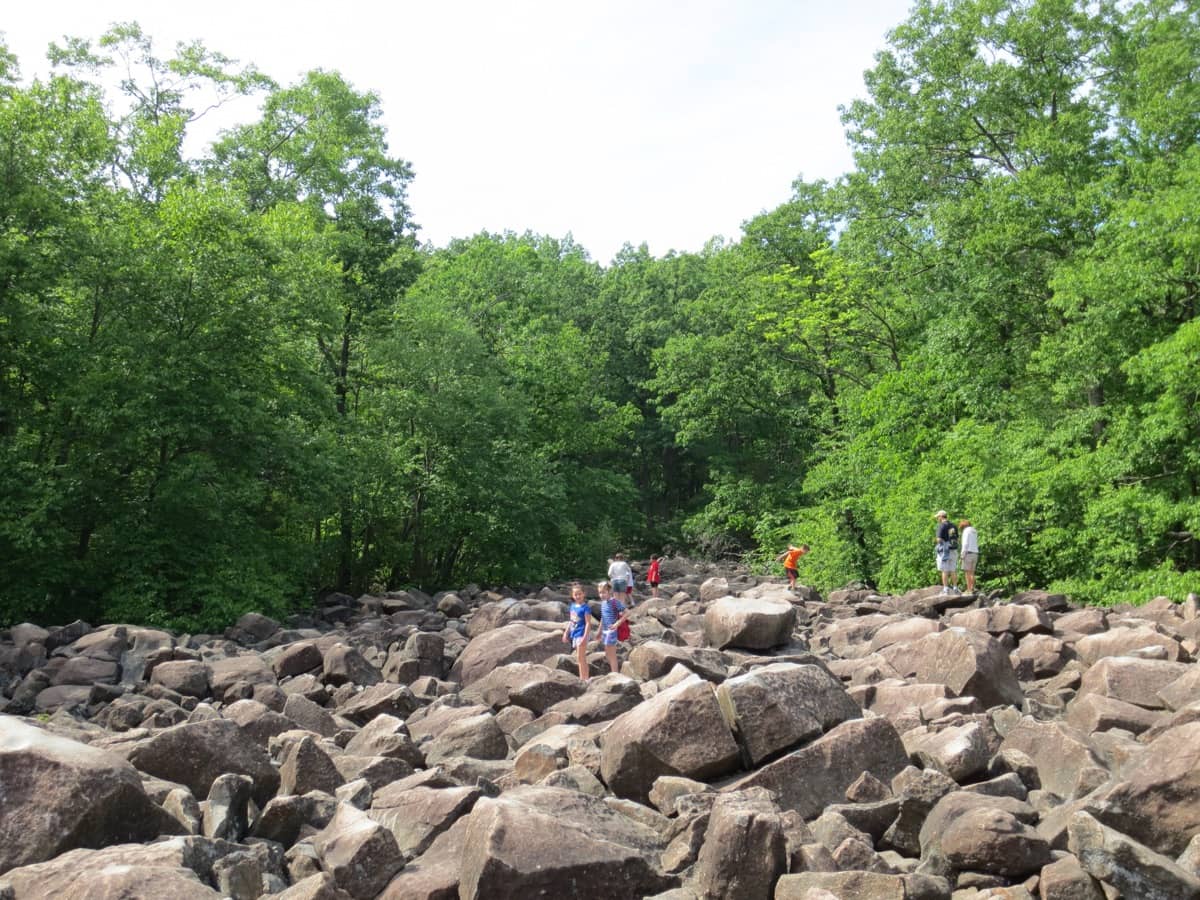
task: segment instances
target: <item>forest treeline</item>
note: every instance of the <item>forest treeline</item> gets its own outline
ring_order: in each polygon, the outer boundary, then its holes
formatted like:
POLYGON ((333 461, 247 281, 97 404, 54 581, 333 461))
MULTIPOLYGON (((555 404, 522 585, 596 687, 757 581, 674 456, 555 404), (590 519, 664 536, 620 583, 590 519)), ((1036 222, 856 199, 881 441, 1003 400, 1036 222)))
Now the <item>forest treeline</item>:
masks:
POLYGON ((135 24, 51 48, 53 74, 27 83, 0 45, 0 622, 89 618, 214 628, 249 608, 277 613, 321 590, 516 582, 601 571, 607 554, 672 548, 767 561, 790 539, 812 544, 801 578, 826 589, 857 580, 895 591, 931 582, 933 509, 972 519, 981 533, 983 586, 1051 586, 1095 602, 1194 590, 1200 563, 1200 19, 1195 3, 1160 0, 918 0, 866 73, 866 95, 842 109, 855 170, 833 182, 797 180, 791 200, 748 220, 739 238, 660 258, 630 246, 604 267, 568 237, 484 233, 439 247, 423 245, 406 197, 413 169, 387 146, 379 98, 324 70, 286 86, 196 43, 162 56, 135 24), (185 153, 187 135, 211 104, 243 94, 261 101, 254 120, 227 129, 200 154, 185 153))

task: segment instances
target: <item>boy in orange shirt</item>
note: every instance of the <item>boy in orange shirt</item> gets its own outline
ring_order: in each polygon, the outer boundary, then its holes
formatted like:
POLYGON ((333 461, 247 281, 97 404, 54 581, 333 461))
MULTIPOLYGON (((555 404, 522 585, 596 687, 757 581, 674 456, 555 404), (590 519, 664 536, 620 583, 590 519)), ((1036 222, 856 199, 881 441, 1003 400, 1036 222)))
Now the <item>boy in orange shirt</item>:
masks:
POLYGON ((788 579, 788 585, 790 589, 795 589, 798 575, 797 561, 804 555, 808 553, 810 548, 807 544, 803 544, 798 547, 789 544, 787 549, 775 558, 782 563, 788 579))

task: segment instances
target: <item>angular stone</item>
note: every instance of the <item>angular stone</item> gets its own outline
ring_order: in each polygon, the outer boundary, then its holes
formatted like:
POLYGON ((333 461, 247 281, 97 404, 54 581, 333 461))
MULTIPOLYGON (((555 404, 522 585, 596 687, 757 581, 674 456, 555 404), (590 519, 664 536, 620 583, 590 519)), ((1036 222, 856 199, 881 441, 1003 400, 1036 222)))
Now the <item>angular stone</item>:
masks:
POLYGON ((185 785, 197 796, 207 796, 214 781, 221 775, 228 773, 248 775, 254 782, 254 799, 261 806, 274 795, 279 785, 279 776, 265 750, 257 744, 233 722, 225 719, 213 719, 205 721, 183 724, 164 729, 145 739, 117 749, 138 769, 143 772, 185 785))
POLYGON ((955 627, 942 632, 927 636, 913 646, 917 659, 914 673, 917 681, 929 683, 944 683, 958 696, 970 695, 977 698, 986 707, 1009 704, 1020 706, 1024 697, 1007 653, 998 641, 986 634, 955 627))
POLYGON ((846 872, 822 872, 810 871, 782 876, 776 886, 774 900, 893 900, 950 900, 951 894, 950 884, 945 878, 921 874, 901 875, 858 871, 846 872))
POLYGON ((1181 648, 1178 641, 1160 633, 1148 625, 1139 627, 1117 627, 1105 632, 1089 635, 1078 640, 1075 645, 1076 652, 1087 665, 1093 665, 1105 657, 1129 656, 1135 652, 1151 648, 1162 648, 1167 660, 1178 661, 1181 654, 1181 648))
POLYGON ((707 643, 719 649, 730 647, 755 650, 772 648, 789 644, 796 619, 796 609, 790 602, 763 598, 747 598, 722 597, 709 604, 704 616, 704 632, 707 643))
POLYGON ((1019 679, 1026 681, 1054 676, 1058 674, 1075 655, 1070 646, 1060 638, 1043 634, 1029 634, 1022 638, 1017 648, 1010 655, 1010 659, 1019 679))
POLYGON ((367 812, 370 817, 391 831, 401 851, 407 856, 419 856, 427 851, 439 835, 446 831, 459 819, 468 814, 483 794, 477 787, 452 787, 438 788, 417 786, 403 791, 383 790, 375 798, 371 807, 367 812))
POLYGON ((108 684, 115 684, 119 681, 120 669, 119 664, 113 660, 83 656, 78 656, 66 660, 52 675, 51 682, 52 686, 66 686, 70 685, 89 686, 99 683, 108 684))
POLYGON ((73 849, 152 839, 162 833, 179 833, 183 829, 145 794, 138 771, 118 755, 48 733, 7 715, 0 718, 0 875, 11 868, 37 863, 73 849))
POLYGON ((213 878, 215 865, 223 858, 239 852, 240 848, 228 842, 197 837, 175 837, 148 844, 120 844, 97 849, 75 849, 46 862, 11 870, 2 879, 12 885, 16 900, 67 900, 71 898, 169 898, 187 900, 213 900, 223 896, 206 885, 213 878))
POLYGON ((407 864, 393 879, 379 896, 378 900, 458 900, 460 874, 469 817, 459 819, 435 839, 426 852, 407 864))
POLYGON ((574 898, 578 900, 611 900, 616 884, 624 896, 649 896, 673 886, 675 880, 660 872, 655 862, 664 845, 660 835, 595 799, 563 789, 532 786, 509 790, 497 798, 481 798, 470 816, 464 844, 459 895, 464 900, 514 900, 536 896, 574 898))
POLYGON ((325 649, 323 656, 322 678, 326 684, 335 685, 353 684, 363 686, 370 686, 382 682, 382 677, 379 670, 364 658, 361 652, 353 646, 343 643, 335 643, 325 649))
POLYGON ((569 673, 551 669, 543 665, 532 663, 512 663, 498 668, 477 680, 462 692, 463 698, 473 702, 487 704, 495 710, 515 703, 540 715, 553 704, 581 695, 586 691, 587 685, 569 673))
POLYGON ((1044 867, 1039 874, 1039 884, 1040 900, 1104 900, 1104 893, 1099 883, 1087 872, 1083 869, 1076 857, 1069 855, 1060 858, 1044 867))
POLYGON ((692 889, 701 897, 731 897, 770 900, 776 882, 787 868, 787 843, 780 812, 764 789, 751 789, 746 791, 719 795, 714 802, 691 882, 692 889))
POLYGON ((421 747, 427 764, 432 765, 450 758, 463 756, 484 760, 500 760, 506 758, 509 752, 508 743, 495 718, 490 712, 459 718, 442 730, 428 743, 421 747))
POLYGON ((310 735, 305 735, 298 740, 290 741, 283 752, 279 768, 281 795, 303 795, 316 790, 332 795, 346 781, 328 754, 310 735))
POLYGON ((1049 633, 1051 629, 1051 621, 1046 612, 1031 604, 1011 603, 960 612, 949 617, 948 624, 953 627, 960 627, 999 636, 1007 633, 1020 636, 1032 633, 1049 633))
POLYGON ((278 678, 286 678, 314 671, 323 667, 323 655, 317 645, 310 641, 298 641, 283 646, 273 658, 272 665, 274 671, 278 678))
POLYGON ((180 694, 201 699, 209 695, 210 669, 204 662, 183 660, 162 662, 155 666, 151 674, 150 683, 161 685, 180 694))
POLYGON ((970 722, 961 726, 944 728, 939 730, 919 728, 904 733, 902 739, 908 755, 925 769, 932 768, 945 774, 958 783, 964 783, 972 777, 986 769, 991 754, 988 739, 982 724, 978 722, 970 722))
POLYGON ((457 659, 451 671, 451 677, 457 675, 463 686, 468 686, 500 666, 516 662, 541 662, 561 651, 563 645, 561 639, 563 628, 559 623, 521 622, 509 624, 473 638, 457 659))
POLYGON ((717 688, 717 698, 726 721, 741 746, 747 767, 753 767, 770 757, 795 746, 849 719, 861 717, 861 710, 838 680, 818 666, 780 663, 756 668, 745 674, 725 681, 717 688))
POLYGON ((245 836, 249 827, 248 808, 252 793, 253 781, 245 775, 226 774, 219 777, 214 781, 208 796, 202 824, 203 832, 206 837, 238 842, 245 836))
POLYGON ((1075 697, 1068 705, 1066 719, 1068 724, 1084 733, 1093 733, 1116 728, 1139 734, 1153 727, 1163 714, 1124 701, 1093 693, 1075 697))
POLYGON ((914 642, 930 634, 944 630, 945 625, 939 621, 918 616, 903 618, 885 625, 875 632, 869 643, 869 649, 874 652, 895 644, 914 642))
POLYGON ((1076 699, 1092 694, 1099 695, 1150 709, 1164 709, 1165 704, 1158 692, 1195 668, 1191 665, 1160 660, 1148 660, 1125 657, 1104 657, 1091 666, 1084 675, 1077 692, 1076 699))
POLYGON ((1181 676, 1167 685, 1163 686, 1158 692, 1158 697, 1169 710, 1177 711, 1192 703, 1200 701, 1200 665, 1189 665, 1181 676))
POLYGON ((1180 867, 1170 858, 1157 853, 1118 831, 1102 824, 1084 812, 1077 812, 1069 821, 1069 847, 1084 869, 1094 877, 1116 888, 1121 896, 1143 900, 1194 900, 1200 896, 1200 879, 1180 867))
POLYGON ((333 818, 312 840, 324 869, 333 875, 338 886, 357 900, 370 900, 378 895, 404 864, 404 859, 391 832, 361 811, 342 803, 333 818))
POLYGON ((727 668, 723 654, 710 648, 676 646, 662 641, 651 640, 640 642, 632 649, 623 669, 626 673, 642 680, 655 680, 667 675, 678 665, 699 675, 706 680, 716 683, 722 682, 727 677, 727 668))
POLYGON ((402 760, 415 768, 424 767, 425 763, 424 757, 410 735, 407 728, 401 719, 391 715, 383 714, 376 717, 366 724, 345 746, 346 753, 351 755, 388 757, 402 760))
POLYGON ((1028 756, 1035 766, 1042 789, 1049 790, 1060 798, 1069 799, 1075 795, 1081 773, 1089 769, 1102 767, 1102 763, 1091 749, 1085 736, 1069 725, 1057 722, 1039 722, 1026 715, 1008 732, 1001 745, 1001 750, 1019 750, 1028 756))
POLYGON ((1174 857, 1181 853, 1195 835, 1200 834, 1200 722, 1193 722, 1166 731, 1152 741, 1126 766, 1124 779, 1088 798, 1086 810, 1106 825, 1121 831, 1155 851, 1174 857))
POLYGON ((728 785, 728 791, 760 786, 776 792, 781 810, 795 809, 804 819, 815 817, 827 806, 841 801, 848 787, 866 771, 887 782, 908 766, 908 759, 899 735, 886 718, 847 720, 813 742, 728 785))
POLYGON ((948 823, 940 838, 941 851, 948 863, 957 870, 986 872, 1012 879, 1022 878, 1038 871, 1052 860, 1049 843, 1031 827, 1022 822, 1011 812, 993 807, 980 807, 968 810, 948 823))
POLYGON ((728 773, 737 767, 739 755, 738 748, 724 720, 712 686, 693 675, 681 683, 658 694, 616 719, 604 733, 601 745, 601 776, 615 795, 645 802, 656 778, 662 775, 680 775, 701 780, 728 773))
POLYGON ((338 732, 339 728, 332 716, 326 709, 301 694, 289 694, 284 706, 283 715, 301 728, 322 736, 331 738, 338 732))
POLYGON ((338 707, 338 713, 355 724, 363 725, 380 715, 386 714, 402 718, 406 718, 419 707, 419 702, 409 687, 402 685, 381 683, 366 688, 338 707))
MULTIPOLYGON (((213 697, 222 700, 226 700, 226 694, 238 684, 250 685, 267 684, 273 685, 277 683, 274 673, 257 653, 209 661, 210 675, 210 686, 213 697)), ((243 694, 239 697, 229 697, 230 700, 245 698, 243 694)))

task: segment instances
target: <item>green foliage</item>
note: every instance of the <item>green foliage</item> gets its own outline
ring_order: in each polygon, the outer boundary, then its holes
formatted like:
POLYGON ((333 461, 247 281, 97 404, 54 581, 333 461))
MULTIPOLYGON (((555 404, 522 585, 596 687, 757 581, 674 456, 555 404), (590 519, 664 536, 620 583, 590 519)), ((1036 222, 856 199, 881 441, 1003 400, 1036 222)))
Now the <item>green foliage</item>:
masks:
POLYGON ((842 109, 857 169, 834 182, 796 182, 792 199, 747 221, 741 239, 659 259, 629 245, 604 269, 570 238, 489 233, 420 248, 407 195, 413 169, 389 149, 378 96, 319 69, 286 86, 196 43, 162 54, 136 24, 116 25, 95 44, 74 38, 52 48, 53 76, 22 85, 16 59, 0 46, 0 490, 0 620, 105 618, 214 630, 249 608, 280 615, 318 590, 511 582, 597 572, 615 548, 638 554, 672 546, 769 568, 788 541, 810 543, 801 577, 825 591, 855 581, 898 592, 934 581, 932 511, 942 507, 979 528, 983 588, 1054 587, 1091 602, 1137 601, 1196 590, 1200 559, 1200 87, 1200 23, 1189 6, 1165 0, 1099 4, 1068 0, 919 0, 866 75, 867 95, 842 109), (188 159, 188 128, 214 104, 259 93, 260 113, 188 159))

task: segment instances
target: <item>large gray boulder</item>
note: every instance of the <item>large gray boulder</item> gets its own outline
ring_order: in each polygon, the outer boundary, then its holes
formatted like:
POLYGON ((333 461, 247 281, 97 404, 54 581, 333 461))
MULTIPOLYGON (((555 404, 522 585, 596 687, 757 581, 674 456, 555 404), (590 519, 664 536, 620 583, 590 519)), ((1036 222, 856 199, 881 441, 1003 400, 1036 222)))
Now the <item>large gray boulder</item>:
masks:
POLYGON ((918 682, 935 682, 945 684, 958 696, 972 695, 986 706, 1007 705, 1021 706, 1024 696, 1007 652, 997 640, 986 633, 960 628, 950 628, 945 631, 929 635, 914 644, 915 666, 912 674, 918 682))
POLYGON ((280 783, 280 778, 265 749, 259 745, 234 722, 226 719, 215 718, 167 728, 145 739, 114 748, 128 759, 139 771, 185 785, 198 797, 206 797, 216 779, 226 773, 247 775, 254 780, 254 798, 261 808, 276 792, 280 783))
POLYGON ((839 681, 820 666, 777 663, 756 668, 745 674, 726 680, 716 690, 721 710, 742 749, 747 767, 753 767, 778 753, 796 746, 849 719, 861 717, 861 710, 839 681))
POLYGON ((417 786, 401 790, 383 788, 375 797, 367 814, 391 831, 401 851, 408 857, 417 857, 429 849, 438 836, 445 832, 459 819, 469 813, 483 793, 475 786, 452 787, 417 786))
POLYGON ((665 842, 654 829, 637 822, 598 799, 560 788, 529 786, 507 791, 499 797, 480 799, 470 817, 463 848, 459 896, 465 900, 526 900, 534 896, 573 898, 577 900, 610 900, 616 895, 635 897, 651 896, 676 885, 675 880, 659 871, 657 860, 665 842))
POLYGON ((1064 799, 1073 798, 1089 771, 1103 768, 1103 763, 1093 750, 1084 734, 1063 722, 1041 722, 1027 716, 1020 719, 1005 735, 1001 745, 1001 751, 1017 750, 1027 755, 1035 765, 1041 787, 1064 799))
POLYGON ((785 600, 746 597, 736 598, 726 596, 709 603, 704 618, 704 635, 709 644, 720 649, 731 647, 755 650, 763 650, 789 644, 796 621, 796 608, 785 600))
POLYGON ((781 810, 794 810, 807 819, 819 815, 829 804, 844 801, 846 789, 866 771, 886 784, 908 766, 908 759, 899 735, 888 719, 877 717, 868 719, 852 719, 842 723, 811 743, 792 752, 727 786, 726 790, 739 790, 751 787, 764 787, 776 793, 781 810))
POLYGON ((500 666, 518 662, 542 662, 563 650, 564 645, 561 640, 564 628, 561 624, 545 622, 516 622, 494 629, 472 639, 457 659, 451 671, 451 678, 457 678, 465 688, 500 666))
POLYGON ((0 716, 0 871, 43 861, 75 848, 96 848, 119 843, 151 840, 161 834, 179 834, 183 828, 149 799, 135 768, 118 755, 49 733, 10 716, 0 716))
POLYGON ((713 803, 703 843, 698 855, 691 887, 702 898, 736 897, 748 900, 771 900, 777 879, 787 871, 787 841, 781 813, 764 789, 751 789, 746 791, 720 794, 713 803))
POLYGON ((1167 706, 1158 693, 1163 689, 1194 669, 1192 665, 1164 660, 1154 660, 1115 656, 1100 659, 1087 670, 1083 677, 1076 695, 1076 699, 1092 694, 1126 702, 1149 709, 1163 709, 1167 706))
POLYGON ((331 821, 311 839, 323 868, 333 876, 338 886, 356 900, 373 900, 404 865, 404 858, 390 830, 348 804, 341 803, 331 821))
POLYGON ((1102 789, 1087 799, 1087 811, 1105 824, 1121 831, 1155 851, 1174 857, 1183 851, 1194 836, 1200 833, 1200 722, 1191 722, 1166 731, 1153 740, 1125 767, 1126 777, 1102 789))
POLYGON ((658 694, 615 719, 604 733, 601 742, 601 777, 615 794, 645 803, 655 780, 662 775, 680 775, 701 780, 725 774, 737 768, 740 752, 722 715, 712 685, 691 674, 684 681, 658 694))
POLYGON ((1200 879, 1176 864, 1173 859, 1155 852, 1117 830, 1103 825, 1085 812, 1077 812, 1071 819, 1068 827, 1070 851, 1078 858, 1082 867, 1094 877, 1114 887, 1120 896, 1142 900, 1195 900, 1200 897, 1200 879))

